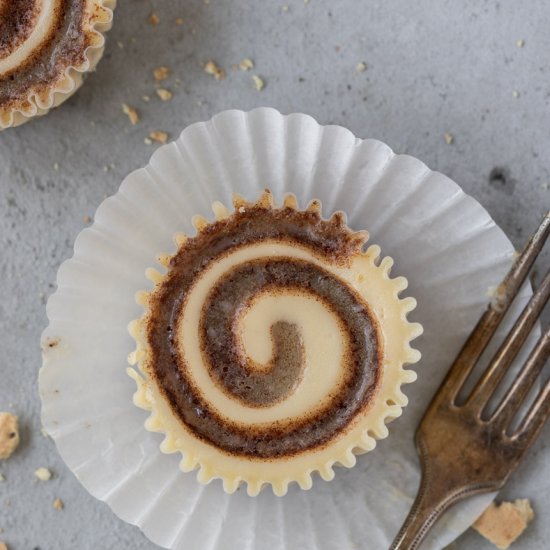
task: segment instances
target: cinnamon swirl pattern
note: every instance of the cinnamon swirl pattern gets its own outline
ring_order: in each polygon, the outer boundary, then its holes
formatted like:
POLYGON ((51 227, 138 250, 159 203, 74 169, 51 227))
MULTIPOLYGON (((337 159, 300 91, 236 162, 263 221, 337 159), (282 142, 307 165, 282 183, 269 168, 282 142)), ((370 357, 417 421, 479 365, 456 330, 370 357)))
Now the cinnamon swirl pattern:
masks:
POLYGON ((68 98, 81 85, 83 74, 93 69, 101 57, 104 47, 104 32, 110 29, 116 0, 0 0, 0 130, 21 124, 35 116, 44 114, 68 98))
POLYGON ((354 465, 356 454, 374 449, 375 440, 387 436, 386 421, 399 416, 407 401, 399 386, 417 378, 414 372, 403 368, 403 364, 418 362, 420 354, 408 343, 422 332, 420 324, 407 322, 406 316, 417 304, 413 298, 399 299, 398 294, 408 286, 404 277, 390 279, 391 258, 379 259, 380 249, 374 245, 364 251, 367 233, 348 230, 343 213, 336 213, 327 221, 320 216, 320 201, 312 201, 304 211, 299 210, 294 196, 287 195, 282 206, 276 208, 269 190, 255 204, 235 197, 233 214, 218 202, 213 205, 216 221, 210 223, 203 218, 195 218, 196 236, 176 235, 177 253, 161 258, 166 274, 149 269, 148 276, 156 283, 153 291, 140 293, 137 300, 145 307, 145 316, 129 325, 138 347, 129 359, 139 370, 128 369, 138 386, 135 404, 152 412, 145 427, 167 435, 161 447, 164 452, 181 452, 183 471, 199 468, 199 481, 222 478, 225 490, 232 493, 242 481, 253 496, 269 483, 276 494, 283 495, 291 481, 309 489, 315 470, 325 479, 333 478, 333 464, 354 465))

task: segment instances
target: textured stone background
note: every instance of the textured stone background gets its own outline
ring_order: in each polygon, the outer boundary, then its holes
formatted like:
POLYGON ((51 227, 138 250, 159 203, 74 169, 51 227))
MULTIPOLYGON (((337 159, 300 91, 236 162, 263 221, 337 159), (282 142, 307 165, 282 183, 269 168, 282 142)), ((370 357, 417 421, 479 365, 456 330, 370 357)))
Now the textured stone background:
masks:
MULTIPOLYGON (((359 136, 379 138, 396 150, 417 156, 433 168, 450 176, 485 206, 516 246, 520 246, 550 202, 550 68, 550 4, 542 0, 528 2, 497 1, 358 0, 287 0, 288 10, 279 1, 174 0, 120 0, 104 59, 79 93, 48 116, 0 135, 0 278, 3 294, 0 304, 0 410, 12 410, 22 418, 22 443, 17 453, 0 468, 7 480, 0 484, 0 539, 5 539, 13 550, 105 550, 117 548, 154 549, 137 529, 118 520, 105 505, 91 498, 62 463, 51 440, 41 436, 36 377, 40 363, 39 336, 46 323, 44 303, 55 287, 55 275, 60 262, 71 255, 73 240, 104 197, 115 192, 126 173, 146 163, 155 146, 143 143, 150 130, 164 130, 174 137, 190 122, 206 119, 222 109, 273 106, 286 113, 296 111, 308 112, 323 123, 341 123, 359 136), (156 95, 152 70, 162 64, 172 68, 172 76, 162 85, 174 93, 172 101, 162 103, 156 95), (248 56, 267 85, 260 93, 253 88, 250 74, 229 67, 248 56), (201 69, 206 60, 215 59, 228 75, 219 83, 201 69), (136 106, 142 119, 133 127, 120 109, 123 102, 136 106), (55 472, 54 480, 40 484, 33 477, 33 471, 43 465, 55 472), (61 513, 51 507, 54 497, 61 497, 67 505, 61 513), (158 26, 151 26, 146 19, 153 10, 161 18, 158 26), (368 64, 365 72, 355 72, 359 61, 368 64), (454 143, 446 145, 444 133, 453 133, 454 143), (174 22, 179 16, 185 20, 181 27, 174 22), (140 99, 146 94, 152 97, 148 104, 140 99), (515 44, 523 38, 524 48, 515 44)), ((550 456, 547 431, 504 493, 508 498, 531 497, 538 516, 517 547, 528 550, 547 549, 550 532, 548 463, 550 456)), ((455 544, 457 550, 492 548, 470 531, 455 544)), ((539 269, 548 264, 549 254, 545 253, 539 269)))

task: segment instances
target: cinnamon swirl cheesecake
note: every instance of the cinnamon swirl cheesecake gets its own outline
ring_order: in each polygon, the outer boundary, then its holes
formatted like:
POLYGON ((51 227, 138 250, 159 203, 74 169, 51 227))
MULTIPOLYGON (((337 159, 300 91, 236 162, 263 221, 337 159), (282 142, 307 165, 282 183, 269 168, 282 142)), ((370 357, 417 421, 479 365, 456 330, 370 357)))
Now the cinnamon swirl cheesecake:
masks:
POLYGON ((0 0, 0 130, 21 124, 34 116, 44 114, 65 100, 81 86, 83 74, 93 69, 101 57, 104 47, 104 37, 102 33, 108 30, 111 26, 115 0, 0 0))
POLYGON ((129 359, 139 370, 128 369, 138 386, 135 404, 152 412, 145 427, 167 434, 161 447, 164 452, 181 452, 183 471, 199 468, 198 478, 203 483, 219 477, 229 493, 244 481, 251 496, 270 483, 278 496, 284 494, 291 481, 309 489, 315 470, 326 480, 333 478, 333 465, 354 466, 356 454, 374 449, 376 440, 387 436, 386 422, 400 415, 407 401, 399 386, 416 379, 415 373, 402 367, 419 360, 420 354, 408 344, 423 331, 419 324, 407 322, 406 314, 417 305, 413 298, 400 299, 398 294, 408 286, 405 277, 389 278, 392 261, 388 256, 380 261, 380 247, 372 245, 365 252, 366 232, 351 232, 341 211, 326 220, 321 217, 319 201, 312 201, 305 210, 299 210, 294 196, 287 195, 281 207, 275 206, 269 190, 255 204, 236 196, 232 213, 219 203, 214 203, 215 222, 195 217, 196 236, 177 235, 178 250, 173 256, 162 258, 166 274, 149 269, 148 276, 156 283, 152 291, 139 293, 138 300, 145 308, 144 316, 129 326, 138 346, 129 359))

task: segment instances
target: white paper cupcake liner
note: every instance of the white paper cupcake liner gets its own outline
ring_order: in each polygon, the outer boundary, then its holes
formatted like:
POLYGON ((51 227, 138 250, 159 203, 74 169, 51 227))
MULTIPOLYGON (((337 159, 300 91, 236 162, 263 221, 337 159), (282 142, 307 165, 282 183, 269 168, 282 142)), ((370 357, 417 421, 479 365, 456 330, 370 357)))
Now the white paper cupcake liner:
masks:
MULTIPOLYGON (((320 125, 302 113, 284 116, 272 109, 259 109, 250 112, 225 111, 208 122, 188 126, 177 141, 157 149, 148 166, 132 173, 124 180, 118 193, 104 201, 96 213, 94 223, 77 237, 73 258, 63 263, 57 276, 58 289, 46 305, 50 323, 42 337, 44 365, 39 376, 44 426, 54 439, 64 460, 90 493, 109 504, 119 517, 140 527, 151 540, 167 548, 213 550, 367 549, 388 547, 410 507, 418 485, 419 471, 413 439, 414 431, 434 391, 487 302, 487 289, 498 283, 514 257, 511 244, 482 207, 445 176, 429 170, 421 161, 405 155, 396 155, 380 141, 356 139, 346 128, 320 125), (352 470, 339 470, 331 483, 315 483, 308 493, 293 486, 283 499, 267 491, 252 499, 242 491, 227 496, 218 481, 205 487, 178 469, 179 457, 158 452, 162 436, 145 431, 143 424, 148 414, 132 405, 135 383, 126 375, 127 357, 135 346, 125 327, 142 313, 133 297, 147 285, 144 270, 154 263, 159 251, 174 252, 172 237, 176 231, 192 232, 191 218, 196 213, 210 218, 210 204, 217 199, 228 204, 234 191, 253 200, 268 186, 279 203, 285 192, 295 193, 302 205, 313 197, 321 199, 325 213, 343 209, 353 229, 368 228, 372 240, 395 259, 396 269, 410 280, 408 293, 419 300, 411 319, 424 325, 424 336, 414 342, 422 353, 417 382, 408 388, 409 406, 376 451, 360 457, 352 470)), ((486 495, 469 500, 452 510, 436 527, 425 548, 439 550, 466 529, 494 496, 486 495)), ((531 292, 527 285, 513 307, 516 314, 531 292)))

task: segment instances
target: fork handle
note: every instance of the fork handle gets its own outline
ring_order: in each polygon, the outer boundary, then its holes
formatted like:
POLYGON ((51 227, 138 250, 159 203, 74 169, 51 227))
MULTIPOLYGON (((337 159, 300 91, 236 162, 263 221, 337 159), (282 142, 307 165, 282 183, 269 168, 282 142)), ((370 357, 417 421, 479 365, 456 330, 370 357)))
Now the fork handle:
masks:
POLYGON ((454 495, 441 487, 439 483, 429 483, 423 474, 421 481, 420 487, 412 507, 406 519, 389 550, 417 550, 431 528, 445 511, 455 502, 460 499, 460 495, 454 495))

